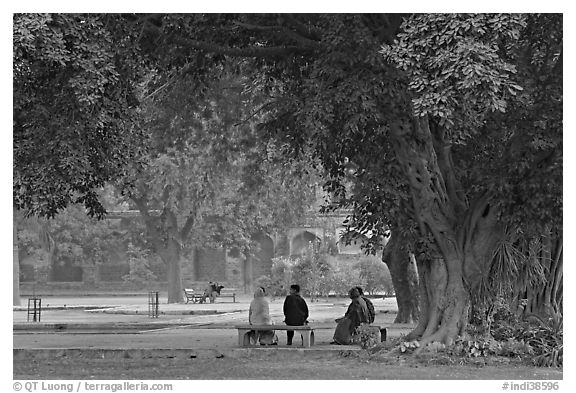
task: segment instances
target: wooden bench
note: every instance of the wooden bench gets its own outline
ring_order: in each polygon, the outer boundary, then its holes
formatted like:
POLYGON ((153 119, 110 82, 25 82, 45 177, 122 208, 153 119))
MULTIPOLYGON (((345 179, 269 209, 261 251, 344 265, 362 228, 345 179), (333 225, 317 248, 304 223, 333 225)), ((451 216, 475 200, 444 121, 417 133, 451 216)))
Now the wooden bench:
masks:
POLYGON ((302 335, 303 341, 303 346, 308 348, 312 345, 314 345, 314 329, 308 325, 300 326, 274 325, 238 325, 234 327, 238 330, 238 344, 243 347, 251 346, 249 333, 252 331, 281 330, 285 331, 292 330, 302 335))
POLYGON ((193 303, 199 303, 202 299, 203 297, 203 293, 196 292, 194 289, 187 288, 182 291, 184 291, 184 295, 186 299, 186 303, 192 302, 193 303))
POLYGON ((225 288, 223 288, 220 293, 221 294, 216 297, 230 297, 233 299, 233 303, 236 303, 236 289, 234 288, 229 288, 231 289, 225 288))

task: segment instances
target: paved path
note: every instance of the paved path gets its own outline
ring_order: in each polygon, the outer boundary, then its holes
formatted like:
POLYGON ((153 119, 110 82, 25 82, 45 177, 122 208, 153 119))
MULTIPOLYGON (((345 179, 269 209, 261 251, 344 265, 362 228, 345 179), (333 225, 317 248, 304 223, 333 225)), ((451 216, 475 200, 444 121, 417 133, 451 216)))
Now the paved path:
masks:
MULTIPOLYGON (((15 308, 13 314, 14 328, 13 345, 15 349, 72 348, 133 349, 223 349, 237 347, 237 332, 233 325, 247 322, 250 297, 240 297, 237 303, 217 300, 215 304, 166 304, 166 299, 160 299, 160 314, 158 318, 148 318, 147 297, 44 297, 41 322, 27 322, 26 307, 15 308), (54 331, 56 325, 63 329, 54 331)), ((317 328, 315 347, 329 349, 337 347, 329 345, 336 325, 334 319, 344 314, 348 304, 348 299, 324 299, 318 302, 308 302, 310 313, 309 323, 317 328)), ((398 326, 392 324, 397 309, 394 299, 374 299, 377 315, 375 324, 389 327, 389 338, 410 332, 411 326, 398 326)), ((283 324, 282 298, 270 300, 270 313, 274 324, 283 324)), ((285 332, 279 332, 280 347, 285 346, 285 332)))

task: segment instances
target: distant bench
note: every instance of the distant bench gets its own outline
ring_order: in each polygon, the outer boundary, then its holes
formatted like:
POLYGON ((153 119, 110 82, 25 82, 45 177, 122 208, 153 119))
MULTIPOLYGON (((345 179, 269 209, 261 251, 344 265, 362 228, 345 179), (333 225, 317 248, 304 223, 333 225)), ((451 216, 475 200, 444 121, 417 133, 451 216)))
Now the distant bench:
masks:
MULTIPOLYGON (((196 291, 190 288, 183 289, 186 300, 186 303, 192 302, 193 303, 201 303, 204 296, 204 292, 196 291)), ((236 301, 236 297, 235 288, 229 289, 222 289, 220 294, 216 297, 232 297, 234 304, 236 301)))
POLYGON ((196 292, 194 289, 187 288, 182 291, 184 291, 184 295, 186 299, 186 303, 192 302, 193 303, 199 303, 202 299, 203 297, 203 293, 196 292))
POLYGON ((232 298, 234 303, 236 303, 236 289, 234 288, 223 288, 220 293, 221 294, 216 297, 230 297, 232 298))
POLYGON ((245 347, 251 346, 249 334, 250 331, 257 331, 282 330, 286 331, 291 330, 301 334, 303 338, 303 346, 308 348, 312 345, 314 345, 314 328, 307 325, 301 326, 273 325, 238 325, 234 327, 238 330, 238 345, 245 347))

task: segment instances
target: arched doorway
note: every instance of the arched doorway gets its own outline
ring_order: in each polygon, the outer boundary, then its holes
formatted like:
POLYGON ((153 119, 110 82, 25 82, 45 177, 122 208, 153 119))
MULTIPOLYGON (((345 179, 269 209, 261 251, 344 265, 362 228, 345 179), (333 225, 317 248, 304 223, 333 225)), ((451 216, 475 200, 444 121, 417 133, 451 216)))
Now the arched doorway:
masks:
POLYGON ((321 239, 313 233, 308 231, 303 231, 294 236, 291 240, 290 245, 290 256, 300 256, 304 254, 309 247, 311 243, 320 243, 321 239))

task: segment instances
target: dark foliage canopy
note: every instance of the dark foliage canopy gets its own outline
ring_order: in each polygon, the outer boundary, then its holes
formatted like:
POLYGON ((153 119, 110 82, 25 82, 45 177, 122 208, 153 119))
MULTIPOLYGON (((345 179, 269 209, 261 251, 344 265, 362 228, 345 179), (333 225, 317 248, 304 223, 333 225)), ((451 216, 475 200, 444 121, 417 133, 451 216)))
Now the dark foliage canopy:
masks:
POLYGON ((13 130, 14 171, 13 194, 15 207, 36 215, 51 217, 69 204, 79 203, 84 205, 90 215, 100 216, 105 212, 95 192, 107 182, 121 177, 126 163, 136 157, 140 139, 139 132, 131 123, 134 111, 138 104, 136 88, 144 70, 138 60, 133 32, 114 22, 115 16, 56 14, 43 15, 31 14, 15 14, 13 20, 13 130))

